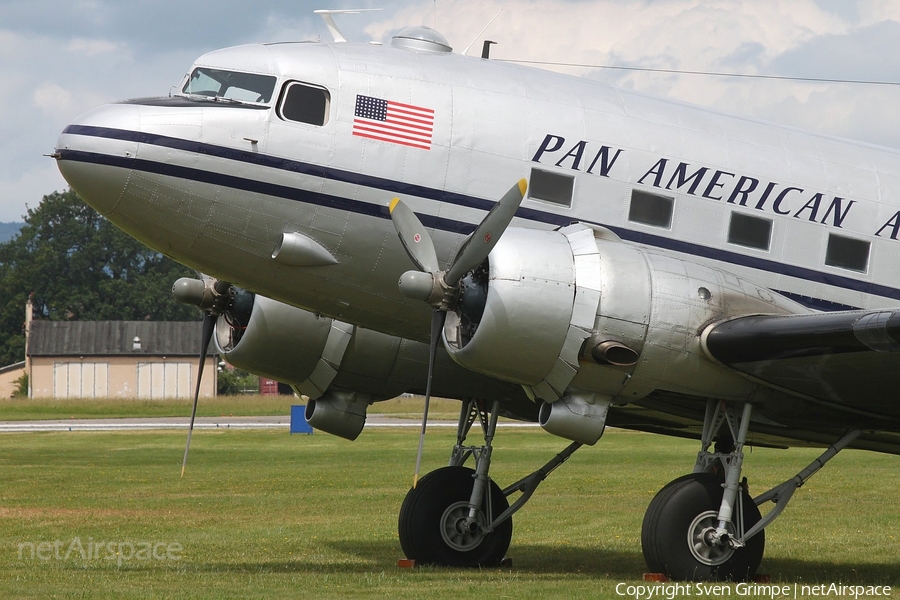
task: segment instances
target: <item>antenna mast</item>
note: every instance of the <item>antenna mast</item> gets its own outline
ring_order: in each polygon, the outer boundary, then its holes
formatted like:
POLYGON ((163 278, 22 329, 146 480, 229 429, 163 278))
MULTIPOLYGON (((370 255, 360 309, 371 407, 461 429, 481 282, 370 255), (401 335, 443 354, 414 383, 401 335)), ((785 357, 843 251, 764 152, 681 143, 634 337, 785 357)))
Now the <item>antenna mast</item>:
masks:
POLYGON ((471 47, 478 39, 496 19, 503 11, 502 7, 482 30, 478 33, 472 41, 465 49, 461 54, 465 56, 471 47))
POLYGON ((335 14, 358 14, 362 12, 380 11, 382 9, 354 9, 342 10, 321 9, 312 11, 321 16, 333 38, 334 43, 346 43, 347 39, 343 35, 337 26, 332 16, 335 14))

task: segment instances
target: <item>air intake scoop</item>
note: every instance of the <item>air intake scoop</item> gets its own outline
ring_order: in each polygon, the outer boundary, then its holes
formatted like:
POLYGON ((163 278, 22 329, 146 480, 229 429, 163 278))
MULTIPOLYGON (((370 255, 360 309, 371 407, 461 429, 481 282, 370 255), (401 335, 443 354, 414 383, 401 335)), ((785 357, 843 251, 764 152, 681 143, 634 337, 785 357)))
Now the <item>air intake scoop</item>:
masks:
POLYGON ((438 32, 426 26, 413 26, 405 29, 392 38, 391 46, 406 49, 418 52, 441 53, 451 53, 452 49, 446 39, 438 32))

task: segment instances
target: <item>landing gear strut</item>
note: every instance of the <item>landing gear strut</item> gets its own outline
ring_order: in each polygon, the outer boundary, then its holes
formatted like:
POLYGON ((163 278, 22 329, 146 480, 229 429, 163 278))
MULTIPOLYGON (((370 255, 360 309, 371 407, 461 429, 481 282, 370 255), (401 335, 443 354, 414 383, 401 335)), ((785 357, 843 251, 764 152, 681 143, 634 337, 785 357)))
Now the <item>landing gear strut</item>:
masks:
POLYGON ((746 441, 753 407, 748 403, 741 405, 712 400, 707 405, 701 447, 693 473, 670 482, 654 497, 645 514, 642 530, 642 546, 645 559, 650 569, 678 580, 743 580, 753 577, 761 562, 765 544, 764 529, 782 512, 796 489, 800 486, 829 460, 859 436, 860 430, 850 431, 797 475, 754 499, 749 494, 745 479, 741 480, 742 450, 746 441), (757 507, 768 500, 777 505, 763 517, 757 507), (718 435, 714 452, 708 451, 718 435))
POLYGON ((760 521, 760 512, 747 492, 743 489, 739 498, 738 527, 729 521, 724 528, 728 541, 717 541, 715 536, 719 526, 718 512, 723 500, 722 477, 707 473, 693 473, 675 480, 663 488, 652 501, 645 515, 642 530, 642 543, 645 559, 651 571, 664 573, 672 579, 683 580, 741 580, 753 575, 761 562, 764 548, 764 535, 758 535, 741 546, 729 542, 738 538, 742 528, 760 521))
POLYGON ((744 484, 739 483, 744 448, 753 407, 747 402, 739 414, 735 405, 712 401, 707 408, 701 448, 693 473, 674 480, 659 492, 648 507, 642 527, 642 545, 645 559, 650 569, 680 580, 743 580, 753 575, 761 562, 765 543, 763 533, 745 541, 745 532, 762 518, 744 484), (717 444, 722 452, 708 452, 723 423, 727 423, 731 442, 717 444))
POLYGON ((463 403, 457 433, 457 443, 451 455, 449 466, 427 473, 408 493, 401 507, 398 526, 401 547, 408 558, 418 563, 460 567, 497 566, 504 557, 512 537, 512 515, 524 505, 542 481, 580 447, 580 443, 574 442, 541 468, 502 490, 488 475, 490 465, 493 439, 496 431, 499 403, 495 401, 489 413, 478 399, 472 399, 463 403), (466 436, 476 420, 480 422, 484 435, 484 446, 464 446, 466 436), (521 496, 510 506, 507 498, 515 492, 521 492, 521 496), (475 462, 475 470, 462 466, 472 456, 475 462))

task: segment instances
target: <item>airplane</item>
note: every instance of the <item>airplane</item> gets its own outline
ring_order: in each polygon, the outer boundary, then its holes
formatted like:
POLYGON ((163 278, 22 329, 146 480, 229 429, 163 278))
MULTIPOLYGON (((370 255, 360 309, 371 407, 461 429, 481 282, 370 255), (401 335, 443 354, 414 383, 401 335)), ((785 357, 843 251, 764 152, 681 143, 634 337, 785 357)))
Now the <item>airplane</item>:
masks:
POLYGON ((290 384, 309 400, 305 415, 315 428, 352 440, 362 433, 369 405, 407 392, 425 394, 424 431, 431 394, 462 401, 456 442, 447 465, 419 478, 421 438, 414 482, 401 507, 398 526, 402 551, 417 563, 456 566, 499 565, 511 544, 512 518, 547 476, 583 445, 594 445, 609 426, 699 440, 697 460, 653 498, 643 520, 641 542, 648 568, 676 580, 745 580, 756 574, 764 553, 765 532, 802 484, 845 447, 900 454, 900 410, 893 378, 900 346, 900 155, 897 151, 802 131, 617 88, 605 84, 495 60, 455 54, 445 38, 429 27, 409 27, 385 45, 327 41, 244 45, 210 52, 198 58, 173 95, 109 103, 75 119, 60 135, 54 157, 63 176, 88 204, 144 244, 205 275, 175 282, 174 296, 204 311, 202 357, 212 338, 224 358, 237 367, 290 384), (492 444, 500 416, 532 422, 571 443, 539 469, 502 489, 490 476, 492 444), (826 448, 819 458, 785 482, 753 498, 741 473, 746 446, 826 448), (484 443, 465 441, 477 421, 484 443))

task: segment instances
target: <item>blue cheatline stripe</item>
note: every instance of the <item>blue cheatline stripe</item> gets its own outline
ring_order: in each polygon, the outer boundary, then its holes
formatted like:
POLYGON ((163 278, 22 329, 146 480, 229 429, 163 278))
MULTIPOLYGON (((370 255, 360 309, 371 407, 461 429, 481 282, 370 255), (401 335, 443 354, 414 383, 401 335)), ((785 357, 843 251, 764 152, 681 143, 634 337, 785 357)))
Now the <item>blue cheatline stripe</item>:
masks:
MULTIPOLYGON (((270 183, 197 169, 153 161, 71 150, 59 150, 60 160, 67 160, 118 167, 216 185, 244 191, 257 193, 386 219, 390 218, 387 205, 382 206, 341 197, 270 183)), ((466 235, 474 231, 475 226, 471 224, 429 215, 420 215, 422 221, 425 226, 466 235)))
MULTIPOLYGON (((142 143, 220 158, 382 190, 394 195, 408 195, 487 211, 495 205, 493 201, 422 186, 253 152, 149 133, 92 126, 70 125, 63 133, 142 143)), ((388 219, 387 207, 326 194, 214 172, 145 160, 63 149, 58 151, 61 159, 109 165, 217 185, 388 219)), ((577 221, 607 227, 624 240, 656 248, 664 249, 868 294, 900 300, 900 289, 721 249, 582 219, 577 221)), ((472 224, 425 214, 418 214, 424 226, 467 235, 476 227, 472 224)), ((567 225, 575 221, 572 217, 528 208, 518 208, 516 216, 523 219, 558 226, 567 225)), ((794 299, 809 306, 822 307, 826 301, 794 295, 794 299)))
POLYGON ((774 289, 771 290, 794 301, 808 308, 819 311, 825 312, 844 311, 859 310, 859 307, 852 306, 827 300, 816 298, 782 290, 774 289))
MULTIPOLYGON (((290 172, 383 190, 392 193, 419 197, 488 211, 496 204, 491 201, 455 193, 313 164, 253 152, 149 133, 100 127, 77 125, 70 125, 62 133, 67 134, 90 136, 147 144, 252 164, 290 172)), ((567 224, 572 220, 566 217, 563 224, 567 224)))

